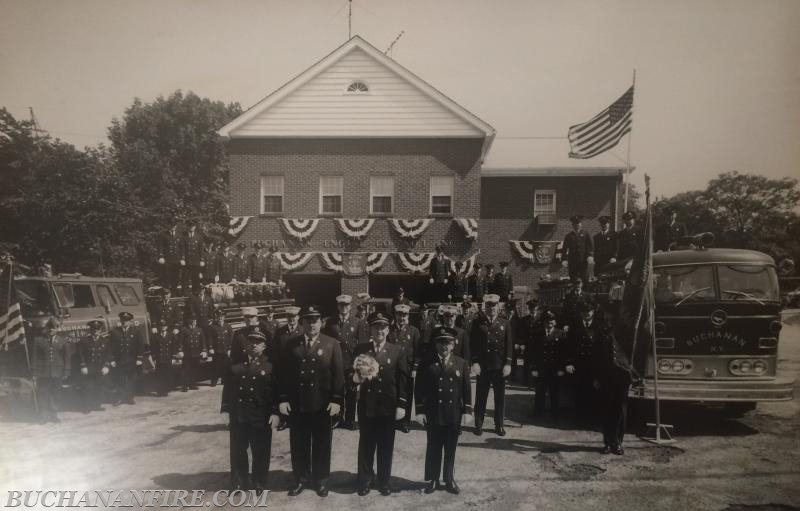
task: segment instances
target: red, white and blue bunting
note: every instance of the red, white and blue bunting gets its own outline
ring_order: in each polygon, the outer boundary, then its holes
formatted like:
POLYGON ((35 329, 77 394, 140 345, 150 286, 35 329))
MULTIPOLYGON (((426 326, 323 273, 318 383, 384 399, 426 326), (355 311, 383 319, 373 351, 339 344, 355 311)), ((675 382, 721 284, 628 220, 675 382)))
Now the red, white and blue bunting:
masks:
POLYGON ((510 240, 510 243, 519 257, 523 258, 533 264, 551 264, 553 261, 560 262, 562 250, 563 242, 551 241, 530 241, 510 240))
POLYGON ((428 268, 436 253, 430 252, 396 252, 401 267, 407 271, 413 273, 423 273, 428 271, 428 268))
POLYGON ((465 234, 465 237, 470 240, 474 240, 478 238, 478 223, 477 219, 469 218, 455 218, 454 221, 461 227, 465 234))
POLYGON ((371 273, 380 268, 384 263, 389 253, 390 252, 372 252, 368 254, 367 261, 366 272, 371 273))
POLYGON ((280 261, 283 269, 287 271, 293 271, 301 268, 307 264, 313 256, 315 252, 277 252, 276 255, 280 261))
POLYGON ((288 234, 297 239, 301 240, 311 236, 317 227, 320 219, 317 218, 313 219, 301 219, 279 218, 281 225, 288 234))
POLYGON ((329 270, 337 272, 343 272, 342 260, 342 256, 341 252, 319 252, 319 254, 324 266, 329 270))
POLYGON ((246 226, 252 216, 241 216, 239 217, 231 217, 229 224, 229 228, 228 233, 233 236, 237 236, 246 226))
POLYGON ((434 219, 426 218, 424 219, 390 219, 389 222, 395 230, 401 237, 415 239, 422 235, 432 222, 434 219))
POLYGON ((336 218, 336 223, 339 229, 347 236, 354 239, 360 239, 366 236, 373 226, 376 219, 342 219, 336 218))
MULTIPOLYGON (((477 258, 479 252, 477 252, 462 262, 461 274, 468 276, 473 272, 474 268, 477 258)), ((456 260, 452 259, 448 257, 451 271, 456 274, 456 268, 455 266, 456 260)))

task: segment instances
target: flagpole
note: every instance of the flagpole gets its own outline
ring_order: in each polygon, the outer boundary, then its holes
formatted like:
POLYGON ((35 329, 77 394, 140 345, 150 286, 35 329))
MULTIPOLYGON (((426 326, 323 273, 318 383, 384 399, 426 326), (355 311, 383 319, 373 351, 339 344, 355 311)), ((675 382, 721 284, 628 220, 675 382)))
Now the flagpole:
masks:
MULTIPOLYGON (((36 381, 33 375, 27 341, 27 338, 23 335, 22 343, 24 347, 27 367, 31 375, 32 394, 33 398, 35 412, 38 416, 39 411, 38 398, 36 391, 36 381)), ((9 255, 8 262, 8 267, 9 277, 7 301, 6 302, 10 308, 13 282, 13 259, 9 255)), ((10 321, 6 321, 5 334, 4 338, 5 350, 8 350, 8 332, 10 324, 10 321)))
MULTIPOLYGON (((623 213, 629 211, 629 176, 631 172, 630 158, 631 146, 632 130, 628 133, 627 154, 626 163, 627 169, 624 182, 624 190, 623 213)), ((635 91, 636 71, 634 68, 633 73, 633 82, 632 87, 634 91, 631 106, 631 111, 633 111, 633 106, 635 99, 635 91)))

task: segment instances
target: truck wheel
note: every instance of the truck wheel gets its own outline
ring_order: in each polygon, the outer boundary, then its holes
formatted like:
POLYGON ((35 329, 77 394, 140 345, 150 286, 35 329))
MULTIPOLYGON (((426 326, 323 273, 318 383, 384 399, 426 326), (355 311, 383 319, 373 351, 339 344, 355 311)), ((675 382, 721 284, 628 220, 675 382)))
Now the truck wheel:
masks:
POLYGON ((725 403, 723 410, 723 415, 730 417, 740 417, 753 410, 755 410, 757 403, 753 402, 737 402, 733 403, 725 403))

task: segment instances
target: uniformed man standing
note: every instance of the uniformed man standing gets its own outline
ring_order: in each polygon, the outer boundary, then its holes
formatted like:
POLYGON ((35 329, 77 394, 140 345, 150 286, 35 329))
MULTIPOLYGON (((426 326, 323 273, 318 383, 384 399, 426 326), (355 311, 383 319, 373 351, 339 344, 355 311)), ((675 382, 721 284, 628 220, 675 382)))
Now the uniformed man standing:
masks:
POLYGON ((446 301, 447 291, 450 275, 449 265, 441 247, 437 245, 436 250, 436 255, 429 265, 429 283, 431 287, 429 294, 429 300, 434 301, 446 301))
MULTIPOLYGON (((351 375, 353 362, 355 359, 356 346, 368 340, 368 332, 362 321, 351 314, 352 300, 351 295, 340 295, 336 297, 338 314, 328 319, 323 330, 323 334, 338 340, 341 350, 344 370, 347 375, 351 375)), ((344 412, 341 427, 352 430, 356 429, 356 403, 357 399, 356 386, 349 377, 345 379, 344 412)))
POLYGON ((282 281, 283 268, 275 246, 269 248, 267 264, 267 281, 277 283, 282 281))
POLYGON ((481 436, 490 385, 494 392, 494 400, 495 432, 500 436, 505 436, 504 419, 505 378, 510 375, 513 352, 513 334, 509 321, 498 316, 499 295, 489 294, 484 297, 484 313, 475 319, 470 336, 471 345, 470 350, 473 364, 472 372, 477 375, 475 415, 475 434, 481 436))
POLYGON ((486 285, 485 294, 497 294, 496 291, 494 265, 492 264, 486 264, 486 285))
POLYGON ((562 328, 571 326, 572 324, 580 321, 580 315, 577 309, 578 304, 582 301, 591 300, 591 296, 583 290, 583 280, 579 277, 572 280, 570 289, 565 295, 562 303, 561 320, 561 324, 562 328))
POLYGON ((455 330, 456 334, 455 345, 453 349, 453 354, 468 361, 471 360, 470 349, 470 340, 468 332, 464 329, 456 326, 456 321, 459 311, 457 306, 453 305, 445 305, 441 307, 442 313, 442 324, 447 327, 455 330))
POLYGON ((472 295, 473 299, 479 303, 483 301, 483 295, 487 293, 486 273, 481 264, 479 263, 475 263, 473 272, 468 281, 468 292, 472 295))
POLYGON ((257 495, 261 495, 266 487, 270 461, 272 430, 279 423, 277 404, 276 354, 266 347, 266 338, 260 331, 253 331, 245 336, 247 359, 230 366, 231 378, 224 384, 231 389, 222 395, 230 401, 222 406, 229 413, 230 435, 230 457, 232 484, 233 490, 240 490, 250 487, 248 483, 248 460, 247 449, 250 448, 252 459, 252 483, 257 495))
POLYGON ((616 262, 618 249, 618 235, 611 227, 611 218, 608 216, 602 216, 598 219, 602 230, 593 237, 596 270, 599 271, 610 263, 616 262))
POLYGON ((57 416, 55 401, 63 380, 67 379, 70 375, 73 348, 68 337, 59 331, 60 323, 56 318, 51 318, 44 327, 44 333, 34 336, 32 360, 32 375, 34 379, 39 408, 40 422, 60 422, 57 416))
POLYGON ((576 309, 581 319, 570 326, 567 335, 568 346, 565 367, 566 372, 574 377, 575 406, 578 420, 585 421, 591 419, 595 402, 595 396, 594 381, 595 377, 593 356, 596 350, 595 345, 605 332, 606 328, 603 320, 595 315, 595 306, 591 299, 585 299, 578 302, 576 309))
POLYGON ((155 304, 151 318, 153 327, 157 328, 161 320, 164 320, 170 330, 176 329, 183 325, 184 308, 179 307, 177 302, 171 301, 171 293, 168 289, 164 289, 161 300, 155 304))
POLYGON ((267 305, 263 307, 264 316, 260 320, 260 325, 267 335, 269 340, 275 339, 277 328, 277 326, 274 320, 274 311, 272 305, 267 305))
POLYGON ((316 484, 319 497, 325 497, 329 494, 327 485, 330 471, 333 416, 340 414, 343 397, 344 375, 340 344, 335 339, 320 333, 322 325, 319 309, 315 306, 308 306, 301 310, 300 316, 305 333, 288 341, 280 369, 280 413, 289 416, 290 430, 290 450, 295 486, 289 493, 290 497, 298 495, 310 484, 316 484))
POLYGON ((594 264, 594 248, 592 238, 586 231, 582 229, 582 221, 583 217, 580 215, 573 215, 570 219, 573 230, 565 236, 563 244, 563 266, 567 267, 571 279, 580 278, 586 280, 588 279, 588 269, 589 265, 594 264))
POLYGON ((157 392, 157 396, 167 396, 169 392, 173 387, 175 382, 174 359, 180 347, 177 338, 165 319, 161 319, 158 326, 150 339, 151 350, 156 366, 157 392))
POLYGON ((254 244, 254 252, 251 257, 251 270, 250 275, 251 281, 255 283, 266 282, 269 271, 266 246, 261 244, 259 241, 254 244))
POLYGON ((677 211, 671 207, 666 207, 663 213, 666 220, 657 230, 655 234, 655 243, 654 249, 657 251, 669 251, 680 243, 681 239, 687 235, 687 231, 685 225, 677 221, 677 211))
POLYGON ((247 246, 244 242, 237 245, 238 253, 234 260, 233 271, 233 279, 240 283, 248 283, 251 281, 250 276, 251 265, 246 250, 247 246))
POLYGON ((200 288, 201 280, 200 275, 205 272, 205 256, 204 241, 202 238, 202 234, 197 231, 197 222, 191 219, 188 223, 189 228, 185 235, 184 239, 185 269, 183 283, 185 296, 189 296, 189 282, 191 282, 191 289, 196 292, 200 288))
POLYGON ((120 325, 111 331, 110 344, 112 374, 118 391, 122 393, 117 402, 123 401, 128 404, 135 404, 134 393, 139 369, 143 364, 144 357, 149 355, 149 348, 142 337, 140 330, 132 325, 133 315, 128 312, 119 312, 120 325))
POLYGON ((222 251, 217 254, 215 262, 215 274, 214 281, 220 283, 229 284, 234 278, 234 272, 236 259, 236 255, 231 250, 229 244, 225 243, 222 251))
POLYGON ((642 230, 635 224, 636 216, 634 212, 625 212, 622 217, 624 223, 623 227, 619 233, 618 240, 619 245, 618 252, 618 259, 623 260, 634 256, 639 245, 642 241, 642 230))
POLYGON ((104 324, 102 320, 92 320, 88 322, 89 330, 88 334, 81 338, 78 345, 78 351, 81 374, 81 384, 84 413, 102 410, 101 404, 103 391, 107 386, 105 381, 110 371, 109 364, 109 341, 108 334, 102 331, 104 324))
POLYGON ((558 414, 560 401, 560 380, 565 374, 565 368, 567 344, 564 331, 556 328, 557 319, 555 313, 546 310, 542 315, 541 327, 534 332, 531 346, 528 353, 530 360, 528 365, 535 385, 534 414, 540 416, 544 411, 546 397, 549 393, 551 413, 554 417, 558 414))
POLYGON ((368 493, 371 485, 376 484, 381 494, 387 496, 391 494, 390 482, 395 433, 395 422, 405 418, 409 398, 407 394, 409 375, 408 358, 401 345, 387 342, 390 327, 389 317, 381 312, 374 312, 368 317, 370 336, 368 342, 358 345, 354 352, 355 358, 365 353, 375 359, 379 367, 378 373, 370 379, 363 379, 357 371, 352 374, 352 381, 359 386, 358 410, 360 427, 358 454, 358 493, 361 497, 368 493), (377 478, 373 465, 377 450, 377 478))
POLYGON ((452 276, 449 293, 450 297, 450 301, 457 301, 462 299, 465 294, 467 294, 468 282, 468 278, 462 271, 463 263, 459 261, 455 261, 455 271, 452 276))
POLYGON ((162 237, 158 261, 161 271, 161 285, 175 294, 181 278, 182 260, 185 265, 183 250, 184 252, 184 246, 183 239, 176 224, 162 237))
MULTIPOLYGON (((289 340, 296 337, 302 336, 304 332, 303 328, 299 321, 299 316, 300 308, 295 306, 289 306, 284 308, 284 312, 286 313, 287 323, 276 330, 275 339, 277 348, 284 352, 289 340)), ((281 431, 288 427, 288 416, 280 413, 280 423, 277 429, 281 431)))
POLYGON ((215 319, 209 330, 209 352, 213 357, 213 370, 211 378, 211 387, 216 386, 220 379, 224 385, 229 375, 228 370, 230 366, 230 353, 232 348, 233 336, 233 329, 226 321, 225 312, 219 309, 214 312, 215 319))
POLYGON ((472 422, 471 393, 468 362, 453 354, 456 332, 450 328, 442 326, 435 328, 432 337, 436 347, 436 355, 420 366, 415 393, 417 420, 426 427, 427 441, 424 478, 426 482, 425 493, 431 493, 439 488, 439 476, 443 475, 446 491, 458 495, 460 489, 454 478, 456 449, 462 422, 467 425, 472 422), (443 453, 445 462, 442 467, 443 453))
POLYGON ((213 300, 209 297, 204 287, 202 287, 194 291, 187 307, 191 309, 192 316, 197 319, 197 325, 206 332, 213 318, 214 308, 213 300))
POLYGON ((513 293, 513 282, 512 277, 508 269, 509 263, 504 261, 499 262, 500 268, 500 272, 494 276, 494 294, 499 295, 501 302, 508 302, 511 300, 513 293))
POLYGON ((400 347, 410 374, 406 381, 405 394, 407 398, 405 405, 405 415, 398 423, 398 428, 405 433, 409 432, 409 422, 411 418, 414 382, 421 358, 420 333, 418 329, 409 323, 410 305, 400 303, 394 306, 394 321, 389 336, 389 342, 400 347))
POLYGON ((207 356, 207 343, 205 333, 199 326, 196 319, 192 314, 187 317, 188 325, 180 332, 180 341, 181 351, 177 354, 182 360, 181 383, 181 391, 185 392, 190 389, 197 390, 196 381, 198 374, 198 370, 201 363, 207 356))

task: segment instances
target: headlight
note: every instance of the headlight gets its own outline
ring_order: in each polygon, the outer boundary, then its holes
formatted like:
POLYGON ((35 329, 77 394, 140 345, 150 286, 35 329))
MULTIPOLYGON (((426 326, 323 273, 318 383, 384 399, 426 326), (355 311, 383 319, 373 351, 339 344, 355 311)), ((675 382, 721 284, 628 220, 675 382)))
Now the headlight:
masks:
POLYGON ((672 370, 677 373, 679 373, 683 371, 684 367, 684 362, 681 360, 675 360, 672 365, 672 370))
POLYGON ((767 369, 767 364, 762 360, 756 360, 753 364, 753 371, 757 374, 763 374, 767 369))
POLYGON ((751 371, 752 367, 752 363, 749 361, 745 360, 740 363, 739 367, 739 371, 743 373, 748 373, 751 371))
POLYGON ((670 360, 669 360, 663 359, 665 360, 660 360, 658 366, 659 372, 666 373, 670 372, 672 368, 672 364, 670 360))

